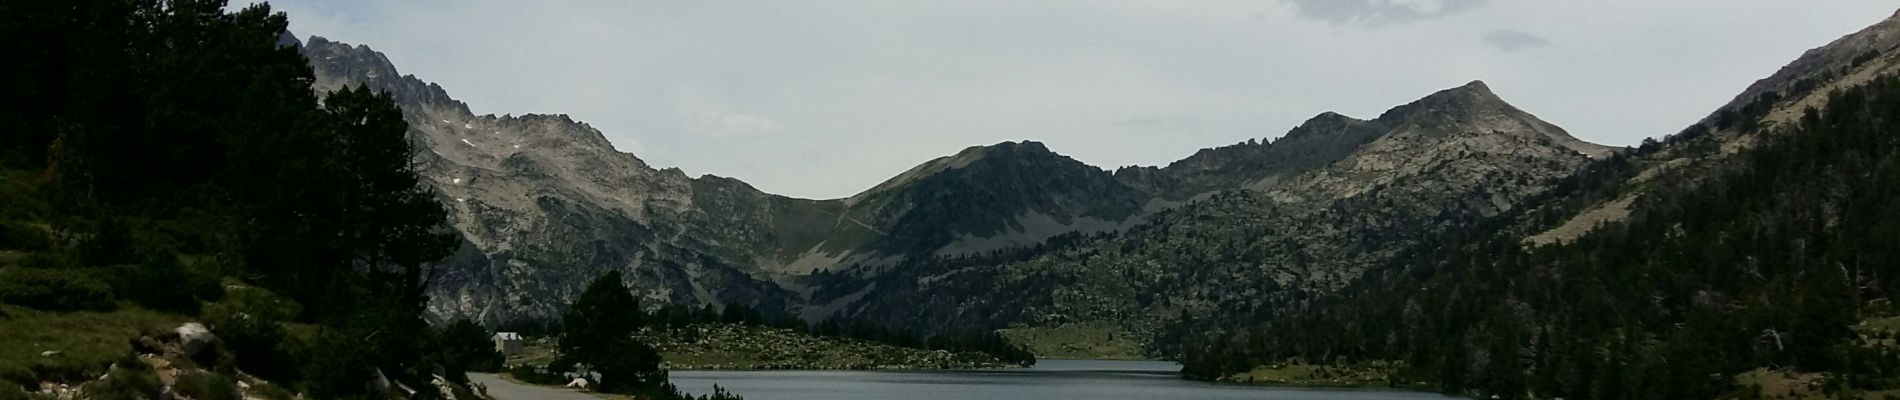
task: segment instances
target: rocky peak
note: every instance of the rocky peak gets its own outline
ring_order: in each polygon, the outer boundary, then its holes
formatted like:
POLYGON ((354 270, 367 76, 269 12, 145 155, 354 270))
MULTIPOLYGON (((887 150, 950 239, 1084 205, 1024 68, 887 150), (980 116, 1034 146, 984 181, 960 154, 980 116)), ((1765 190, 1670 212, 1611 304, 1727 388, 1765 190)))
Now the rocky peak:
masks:
POLYGON ((1439 91, 1407 104, 1393 108, 1382 114, 1377 120, 1383 123, 1394 125, 1407 122, 1446 123, 1469 119, 1481 113, 1507 110, 1517 111, 1490 90, 1489 86, 1480 81, 1474 81, 1465 85, 1439 91))
POLYGON ((1499 97, 1483 81, 1473 81, 1462 86, 1440 91, 1408 104, 1393 108, 1382 114, 1373 123, 1393 128, 1393 132, 1426 137, 1461 135, 1505 135, 1501 140, 1552 144, 1592 158, 1607 156, 1614 148, 1577 139, 1564 130, 1510 104, 1499 97))
POLYGON ((467 105, 450 97, 445 90, 438 85, 421 81, 412 75, 400 75, 386 55, 363 45, 354 46, 329 40, 320 36, 312 36, 302 47, 306 58, 311 62, 317 78, 312 87, 320 93, 336 90, 347 84, 360 84, 389 93, 400 104, 417 104, 469 113, 467 105))

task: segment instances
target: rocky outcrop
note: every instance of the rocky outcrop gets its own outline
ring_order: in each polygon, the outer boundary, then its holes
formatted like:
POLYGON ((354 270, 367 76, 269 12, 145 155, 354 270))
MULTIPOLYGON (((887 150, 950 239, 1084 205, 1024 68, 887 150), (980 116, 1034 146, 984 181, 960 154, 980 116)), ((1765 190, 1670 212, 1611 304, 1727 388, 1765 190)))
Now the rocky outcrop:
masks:
POLYGON ((767 309, 783 308, 792 297, 761 272, 778 264, 782 254, 774 217, 797 221, 824 210, 820 203, 768 195, 719 177, 690 178, 677 169, 654 169, 632 154, 618 152, 599 130, 563 115, 474 115, 439 86, 399 73, 380 52, 312 37, 302 48, 316 72, 315 90, 326 91, 346 85, 364 85, 388 93, 404 109, 413 139, 423 151, 416 155, 424 180, 438 192, 465 247, 446 263, 433 286, 431 313, 440 318, 472 318, 491 323, 513 319, 555 316, 584 283, 612 268, 629 272, 633 286, 652 303, 739 303, 767 309))

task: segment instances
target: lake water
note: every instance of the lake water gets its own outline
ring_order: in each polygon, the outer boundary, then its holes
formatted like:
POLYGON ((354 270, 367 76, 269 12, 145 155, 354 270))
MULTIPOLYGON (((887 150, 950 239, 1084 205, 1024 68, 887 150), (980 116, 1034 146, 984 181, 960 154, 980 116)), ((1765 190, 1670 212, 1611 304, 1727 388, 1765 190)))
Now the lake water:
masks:
POLYGON ((750 400, 817 400, 896 399, 947 400, 1067 399, 1106 400, 1171 399, 1381 400, 1451 399, 1437 394, 1395 391, 1283 388, 1215 384, 1181 379, 1178 374, 1179 365, 1171 362, 1147 361, 1042 360, 1034 368, 966 371, 673 371, 670 380, 686 392, 697 394, 709 393, 715 383, 750 400))

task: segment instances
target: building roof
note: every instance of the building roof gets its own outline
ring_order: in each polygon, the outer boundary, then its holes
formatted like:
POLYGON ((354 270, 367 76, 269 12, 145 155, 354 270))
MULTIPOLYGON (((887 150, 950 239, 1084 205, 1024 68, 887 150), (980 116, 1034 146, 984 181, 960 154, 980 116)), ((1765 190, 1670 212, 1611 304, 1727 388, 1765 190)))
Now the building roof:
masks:
POLYGON ((522 337, 518 333, 514 332, 497 332, 493 337, 494 339, 503 340, 522 340, 522 337))

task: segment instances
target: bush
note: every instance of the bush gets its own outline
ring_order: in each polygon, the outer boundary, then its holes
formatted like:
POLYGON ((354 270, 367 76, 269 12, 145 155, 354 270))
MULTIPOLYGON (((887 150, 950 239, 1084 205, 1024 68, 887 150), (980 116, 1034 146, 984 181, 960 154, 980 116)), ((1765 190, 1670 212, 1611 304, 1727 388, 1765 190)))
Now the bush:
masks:
POLYGON ((499 372, 505 357, 496 350, 489 331, 481 326, 466 320, 459 320, 445 327, 440 334, 438 357, 446 370, 447 377, 455 382, 466 382, 466 372, 499 372))
POLYGON ((525 364, 521 364, 513 367, 508 370, 508 374, 512 377, 525 383, 540 385, 563 385, 569 382, 558 370, 551 368, 546 368, 525 364))
POLYGON ((109 217, 99 221, 95 233, 82 237, 77 246, 80 258, 87 266, 103 266, 127 264, 139 262, 138 251, 131 231, 124 221, 109 217))
POLYGON ((223 288, 215 277, 184 268, 176 256, 166 251, 148 258, 146 263, 139 265, 123 265, 109 268, 112 286, 120 298, 127 299, 147 308, 189 315, 198 314, 203 300, 214 300, 223 296, 223 288))
POLYGON ((199 371, 178 375, 173 388, 178 393, 196 400, 242 400, 235 386, 228 378, 214 373, 199 371))
POLYGON ((45 230, 34 225, 13 221, 0 221, 0 249, 32 251, 42 251, 50 249, 53 245, 53 241, 45 230))
POLYGON ((163 390, 163 385, 159 378, 149 366, 135 356, 128 354, 128 356, 114 364, 105 378, 83 385, 87 400, 139 400, 160 398, 163 390))
POLYGON ((250 393, 256 397, 268 400, 292 400, 296 399, 295 394, 286 389, 271 383, 265 382, 259 382, 251 386, 250 393))
POLYGON ((210 316, 214 333, 232 355, 238 368, 251 374, 271 380, 294 380, 298 375, 298 366, 293 357, 294 353, 287 345, 286 336, 280 323, 274 320, 240 312, 230 314, 210 316))
POLYGON ((106 311, 115 308, 115 302, 109 285, 91 276, 84 270, 61 270, 8 267, 0 269, 0 302, 24 306, 47 311, 74 311, 81 310, 106 311))
POLYGON ((8 364, 4 365, 0 365, 0 391, 5 391, 9 388, 20 388, 37 387, 38 381, 36 374, 26 367, 21 365, 15 365, 8 364))

